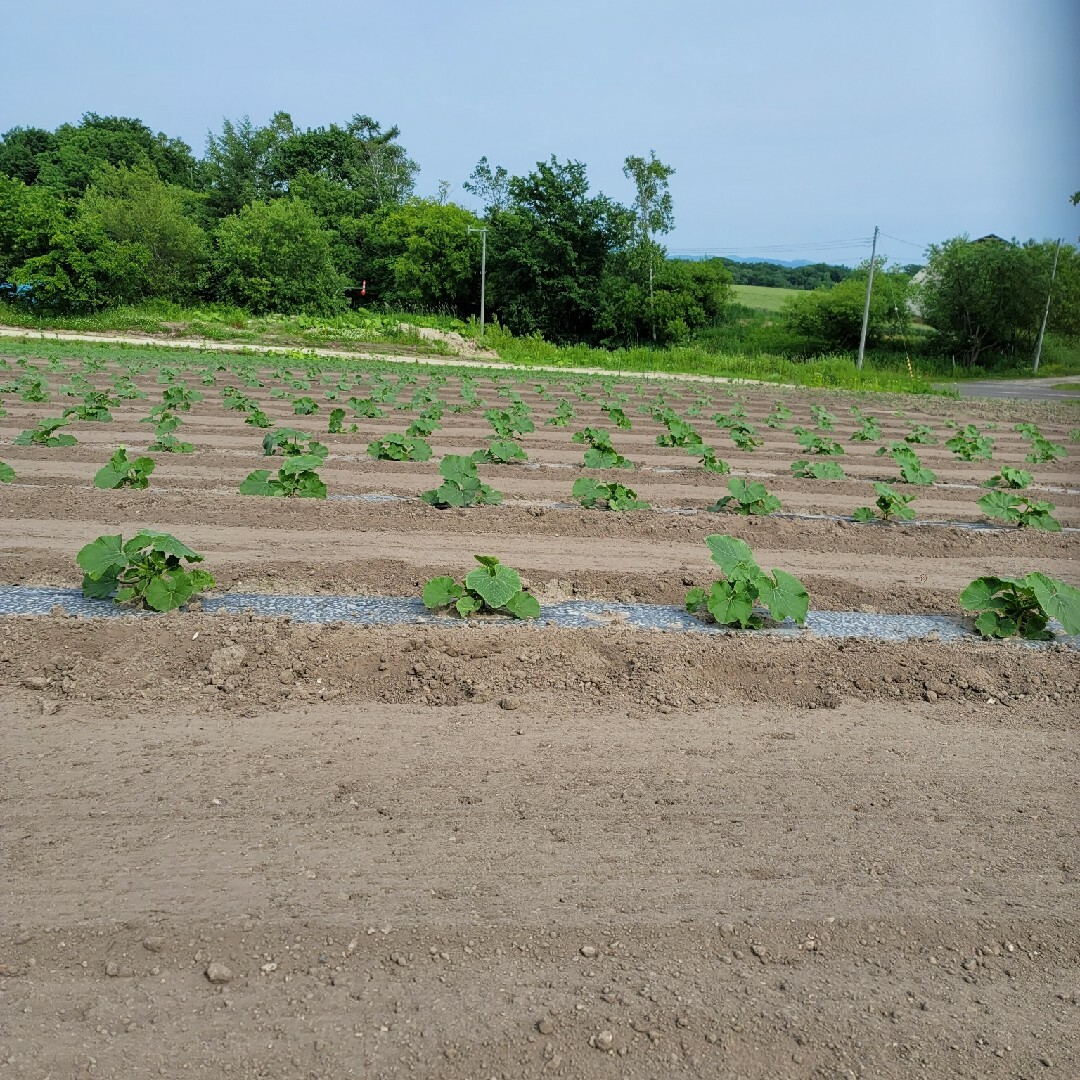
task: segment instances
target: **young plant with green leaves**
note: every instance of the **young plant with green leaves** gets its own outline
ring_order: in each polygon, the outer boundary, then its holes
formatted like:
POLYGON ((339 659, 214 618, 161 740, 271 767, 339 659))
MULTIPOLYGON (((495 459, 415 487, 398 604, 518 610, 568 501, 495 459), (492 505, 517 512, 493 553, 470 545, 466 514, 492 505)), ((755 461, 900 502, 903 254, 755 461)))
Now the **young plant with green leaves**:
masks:
POLYGON ((163 392, 161 404, 168 410, 189 412, 192 405, 204 399, 204 395, 199 391, 190 388, 183 384, 174 384, 166 387, 163 392))
POLYGON ((121 535, 101 536, 80 550, 76 561, 84 573, 82 588, 84 597, 98 599, 114 598, 116 603, 139 604, 157 611, 169 611, 181 606, 198 593, 216 585, 212 575, 193 564, 202 563, 204 558, 170 534, 143 529, 125 543, 121 535))
POLYGON ((1021 468, 1004 465, 998 473, 988 479, 982 486, 989 488, 1022 489, 1029 487, 1033 481, 1033 474, 1021 468))
POLYGON ((1061 523, 1051 515, 1056 506, 1048 501, 1031 499, 1026 495, 1012 495, 1005 491, 995 491, 987 493, 978 500, 978 506, 989 517, 1022 527, 1055 532, 1061 531, 1061 523))
POLYGON ((1039 464, 1055 462, 1068 456, 1067 448, 1061 444, 1055 443, 1039 434, 1031 440, 1031 448, 1025 456, 1025 462, 1039 464))
POLYGON ((772 411, 765 417, 764 422, 765 426, 774 429, 782 429, 784 426, 784 421, 790 419, 793 414, 782 402, 778 401, 774 403, 772 411))
POLYGON ((422 598, 425 607, 431 610, 450 607, 463 618, 478 614, 506 614, 518 619, 537 618, 541 611, 539 602, 523 588, 519 574, 493 556, 473 555, 480 566, 469 572, 460 584, 450 576, 435 577, 423 587, 422 598))
POLYGON ((975 620, 976 629, 985 637, 999 639, 1017 636, 1030 640, 1052 640, 1055 635, 1047 628, 1051 619, 1058 619, 1067 634, 1080 634, 1080 589, 1036 572, 1019 578, 980 577, 971 582, 960 595, 961 605, 967 610, 979 613, 975 620))
POLYGON ((473 452, 471 456, 473 461, 493 464, 504 464, 527 461, 527 454, 521 445, 512 439, 493 439, 487 447, 473 452))
POLYGON ((370 418, 379 418, 385 415, 385 411, 376 401, 371 398, 362 399, 355 396, 352 396, 345 402, 352 410, 357 417, 370 418))
POLYGON ((182 422, 179 417, 167 413, 158 422, 155 429, 155 440, 149 445, 148 450, 154 452, 187 454, 195 451, 192 443, 180 440, 174 433, 181 427, 182 422))
POLYGON ((924 445, 936 445, 938 441, 937 437, 929 426, 921 424, 913 424, 908 434, 904 436, 905 443, 924 445))
POLYGON ((853 520, 857 522, 868 522, 876 520, 889 521, 894 520, 907 521, 915 519, 916 513, 907 505, 914 501, 915 495, 898 493, 890 485, 874 481, 874 486, 877 496, 874 507, 859 507, 852 513, 853 520))
POLYGON ((656 445, 663 447, 678 447, 695 453, 704 445, 701 436, 693 426, 672 413, 665 421, 666 431, 656 437, 656 445))
POLYGON ((550 426, 565 427, 575 418, 575 412, 571 403, 564 399, 559 399, 556 408, 555 414, 546 421, 546 425, 550 426))
POLYGON ((649 505, 645 500, 640 500, 632 489, 616 482, 604 484, 589 477, 580 477, 575 482, 572 489, 572 494, 585 509, 601 508, 613 511, 624 511, 649 509, 649 505))
POLYGON ((273 420, 264 412, 258 408, 254 408, 247 413, 244 422, 247 425, 255 426, 259 428, 268 428, 273 426, 273 420))
POLYGON ((572 443, 587 444, 589 448, 584 453, 583 467, 599 469, 618 468, 633 468, 633 463, 618 453, 612 445, 610 435, 605 429, 588 427, 571 435, 572 443))
POLYGON ((760 447, 764 443, 756 428, 733 410, 730 414, 717 413, 712 418, 719 428, 727 430, 730 437, 740 451, 751 452, 760 447))
POLYGON ((299 454, 285 457, 276 475, 265 469, 252 471, 238 489, 240 494, 271 497, 286 497, 326 499, 327 489, 317 471, 324 463, 324 458, 311 454, 299 454))
POLYGON ((432 448, 424 439, 392 432, 383 438, 371 442, 367 448, 368 455, 377 460, 414 461, 426 461, 432 457, 432 448))
POLYGON ((809 607, 809 599, 806 589, 798 579, 784 571, 775 568, 770 574, 758 566, 748 545, 743 540, 715 533, 704 538, 714 561, 721 569, 725 579, 714 582, 709 589, 697 587, 690 590, 686 598, 686 610, 692 614, 709 614, 719 625, 743 628, 761 628, 766 620, 756 609, 763 609, 771 620, 779 624, 790 618, 799 626, 805 622, 809 607))
POLYGON ((875 417, 864 415, 858 407, 853 406, 851 412, 860 425, 850 437, 850 441, 862 442, 879 441, 882 437, 882 432, 879 421, 875 417))
POLYGON ((14 440, 14 445, 25 446, 41 446, 50 448, 76 445, 78 441, 75 436, 66 433, 56 434, 59 429, 68 425, 70 421, 65 417, 41 419, 36 428, 24 430, 14 440))
POLYGON ((920 486, 927 486, 933 484, 936 479, 936 475, 931 469, 924 467, 916 452, 908 446, 901 442, 893 442, 887 447, 881 447, 876 452, 876 456, 882 456, 888 453, 900 469, 899 481, 920 486))
POLYGON ((610 402, 601 405, 601 410, 616 427, 622 429, 628 429, 632 428, 632 422, 620 405, 610 402))
POLYGON ((702 446, 700 455, 698 460, 702 467, 707 471, 722 475, 729 474, 731 470, 730 464, 726 461, 718 457, 716 450, 712 447, 702 446))
POLYGON ((129 460, 125 446, 120 446, 110 458, 108 463, 96 472, 93 483, 96 488, 107 490, 128 487, 145 490, 149 485, 149 478, 155 468, 155 463, 150 457, 142 456, 129 460))
POLYGON ((312 435, 299 430, 285 427, 267 433, 262 440, 263 452, 265 456, 272 456, 279 451, 284 457, 293 457, 307 455, 314 456, 325 462, 329 449, 312 435))
POLYGON ((491 425, 496 436, 502 439, 513 438, 520 435, 535 431, 535 425, 526 406, 504 409, 495 408, 486 410, 484 415, 491 425))
POLYGON ((318 412, 320 407, 316 401, 310 396, 298 396, 292 401, 294 414, 299 415, 310 415, 318 412))
MULTIPOLYGON (((334 434, 355 433, 358 429, 356 423, 351 423, 346 429, 344 422, 346 415, 345 409, 336 406, 329 414, 328 419, 328 434, 334 434)), ((411 430, 406 434, 411 434, 411 430)))
POLYGON ((779 498, 769 493, 761 482, 748 481, 740 477, 732 476, 726 481, 730 494, 720 498, 713 506, 706 508, 711 512, 720 512, 729 510, 744 516, 764 516, 780 510, 782 506, 779 498))
POLYGON ((843 469, 838 463, 831 461, 823 461, 811 462, 806 459, 800 459, 792 463, 790 467, 793 475, 798 478, 840 480, 848 478, 843 469))
POLYGON ((945 446, 963 461, 988 460, 993 458, 994 442, 990 437, 982 434, 975 424, 967 424, 952 437, 946 441, 945 446))
POLYGON ((809 453, 821 456, 839 456, 845 453, 843 446, 836 440, 799 426, 792 429, 797 436, 800 446, 809 453))
POLYGON ((480 481, 475 460, 463 455, 445 455, 440 462, 438 468, 443 481, 440 487, 421 493, 421 499, 431 505, 441 509, 450 508, 460 508, 479 505, 499 505, 503 499, 503 494, 480 481))
POLYGON ((832 431, 835 429, 836 417, 827 411, 823 406, 815 405, 811 405, 810 408, 811 415, 816 427, 820 430, 827 431, 832 431))
POLYGON ((16 477, 14 469, 9 465, 0 460, 0 483, 10 483, 14 481, 16 477))
POLYGON ((113 404, 107 392, 91 391, 86 393, 83 403, 64 410, 64 417, 73 417, 82 421, 108 423, 114 419, 109 407, 113 404))

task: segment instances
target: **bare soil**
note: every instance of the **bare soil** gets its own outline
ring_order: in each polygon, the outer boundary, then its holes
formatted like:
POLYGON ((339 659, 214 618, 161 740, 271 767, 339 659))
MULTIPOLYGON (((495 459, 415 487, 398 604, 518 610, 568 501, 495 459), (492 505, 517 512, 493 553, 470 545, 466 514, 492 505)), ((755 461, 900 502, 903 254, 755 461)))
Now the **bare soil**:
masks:
MULTIPOLYGON (((1066 1077, 1079 1074, 1076 919, 1080 665, 1070 649, 679 635, 631 631, 615 622, 585 631, 503 624, 368 629, 193 612, 143 620, 0 617, 0 1078, 216 1076, 301 1078, 1066 1077)), ((201 551, 224 589, 412 595, 430 575, 465 571, 473 551, 493 552, 518 569, 542 599, 572 596, 674 603, 713 575, 702 537, 718 530, 748 539, 762 563, 798 573, 820 609, 957 613, 956 593, 977 574, 1043 571, 1076 583, 1077 536, 734 517, 703 512, 725 489, 682 451, 656 447, 657 422, 636 413, 637 387, 625 386, 633 430, 616 430, 594 403, 553 385, 579 412, 569 429, 542 426, 555 407, 522 382, 540 428, 522 441, 535 468, 481 466, 481 476, 508 495, 504 507, 440 512, 410 498, 389 502, 264 500, 235 494, 246 473, 266 466, 260 432, 220 406, 221 386, 207 388, 180 433, 198 452, 159 460, 148 491, 97 492, 90 479, 119 443, 141 451, 151 430, 137 421, 161 395, 153 377, 137 379, 151 398, 116 409, 113 424, 73 423, 76 448, 13 448, 11 437, 67 402, 32 405, 6 395, 0 449, 18 481, 0 489, 0 583, 78 585, 75 551, 100 533, 165 527, 201 551), (568 436, 586 423, 603 425, 638 469, 611 472, 662 510, 621 515, 564 507, 582 455, 568 436)), ((738 452, 708 418, 733 403, 722 390, 694 423, 739 473, 759 475, 790 511, 849 513, 893 467, 847 438, 853 427, 844 398, 767 389, 738 391, 756 425, 781 396, 797 415, 752 455, 738 452), (833 408, 850 482, 793 481, 794 423, 810 424, 809 403, 833 408)), ((1012 424, 1029 418, 1062 443, 1076 421, 1048 406, 899 400, 861 403, 897 439, 914 423, 997 423, 995 462, 963 464, 940 446, 915 447, 947 486, 917 489, 919 517, 978 521, 979 482, 1026 451, 1012 424)), ((427 464, 371 462, 365 445, 415 415, 391 410, 353 435, 320 436, 332 449, 324 475, 332 494, 413 494, 435 485, 438 456, 478 448, 489 430, 479 411, 446 417, 427 464)), ((279 423, 323 433, 330 401, 314 416, 297 416, 267 388, 246 388, 279 423)), ((1071 458, 1032 470, 1043 487, 1080 488, 1071 458)), ((1062 522, 1080 526, 1080 495, 1052 493, 1062 522)), ((702 390, 663 391, 681 413, 702 390)), ((479 383, 488 406, 501 404, 497 386, 479 383)))

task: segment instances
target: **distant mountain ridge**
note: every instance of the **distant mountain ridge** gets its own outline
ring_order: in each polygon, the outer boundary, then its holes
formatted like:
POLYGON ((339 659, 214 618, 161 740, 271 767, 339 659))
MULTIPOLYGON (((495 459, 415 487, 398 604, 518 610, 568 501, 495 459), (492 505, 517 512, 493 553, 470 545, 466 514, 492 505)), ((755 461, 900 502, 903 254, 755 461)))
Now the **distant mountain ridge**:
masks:
POLYGON ((754 263, 766 263, 791 269, 811 265, 819 265, 813 261, 804 259, 785 260, 759 257, 746 257, 730 255, 688 255, 673 257, 694 261, 702 261, 714 258, 721 258, 729 262, 749 264, 754 263))

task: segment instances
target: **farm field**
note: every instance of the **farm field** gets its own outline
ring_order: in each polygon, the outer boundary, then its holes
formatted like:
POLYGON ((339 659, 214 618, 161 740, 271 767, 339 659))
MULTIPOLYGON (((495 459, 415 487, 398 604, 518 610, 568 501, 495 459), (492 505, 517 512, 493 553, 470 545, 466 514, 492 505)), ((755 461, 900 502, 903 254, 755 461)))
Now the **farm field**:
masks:
POLYGON ((737 284, 732 286, 736 302, 751 308, 771 312, 779 312, 783 306, 784 301, 791 297, 799 294, 801 290, 779 287, 737 284))
MULTIPOLYGON (((762 634, 663 633, 624 626, 615 606, 583 631, 512 619, 378 627, 188 609, 145 618, 0 615, 0 868, 0 1076, 490 1077, 1017 1077, 1076 1073, 1076 825, 1080 665, 1072 647, 762 634)), ((15 474, 0 490, 0 586, 78 587, 76 553, 98 536, 158 527, 202 553, 221 593, 416 597, 431 577, 465 574, 482 552, 513 566, 542 606, 568 600, 674 605, 720 576, 703 539, 719 532, 747 541, 760 565, 797 575, 814 611, 960 616, 959 593, 976 576, 1043 573, 1076 585, 1080 510, 1076 410, 1053 404, 845 395, 791 389, 327 362, 11 344, 0 369, 0 458, 15 474), (262 440, 285 426, 324 443, 326 499, 240 495, 248 474, 284 463, 262 440), (502 504, 438 510, 416 496, 440 485, 439 461, 511 440, 528 460, 476 466, 502 504), (1063 532, 987 526, 982 483, 1005 467, 1028 469, 1063 532), (191 453, 156 451, 148 489, 99 490, 93 477, 121 444, 135 457, 172 438, 191 453), (847 521, 899 475, 906 447, 934 483, 897 483, 917 523, 847 521), (571 490, 582 477, 629 486, 651 508, 618 512, 579 506, 571 490), (765 516, 709 511, 734 479, 761 482, 782 508, 765 516), (75 445, 15 444, 22 432, 95 400, 112 420, 69 419, 75 445), (373 460, 367 447, 415 424, 433 453, 424 461, 373 460), (964 461, 944 444, 968 423, 993 442, 991 460, 964 461), (603 429, 632 468, 582 468, 585 452, 609 453, 590 429, 603 429), (796 479, 789 466, 798 459, 842 466, 844 479, 796 479), (1056 460, 1028 463, 1035 439, 1032 423, 1056 460), (732 472, 706 471, 708 447, 732 472)))

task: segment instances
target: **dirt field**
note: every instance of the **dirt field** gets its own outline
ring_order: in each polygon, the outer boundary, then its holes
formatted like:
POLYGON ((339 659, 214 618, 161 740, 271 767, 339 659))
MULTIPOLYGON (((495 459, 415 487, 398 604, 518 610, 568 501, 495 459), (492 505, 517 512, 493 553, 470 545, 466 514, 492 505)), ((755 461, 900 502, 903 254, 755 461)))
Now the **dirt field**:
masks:
MULTIPOLYGON (((1079 664, 1069 648, 671 635, 607 627, 582 632, 527 625, 367 628, 193 612, 148 619, 0 618, 0 1078, 209 1076, 305 1078, 750 1077, 1071 1077, 1080 1073, 1080 924, 1076 918, 1079 664)), ((675 603, 716 576, 702 537, 716 531, 746 538, 762 564, 798 574, 817 609, 957 614, 957 592, 976 575, 1040 570, 1077 584, 1077 535, 667 513, 710 506, 726 487, 681 449, 656 446, 661 424, 636 410, 658 387, 615 386, 634 428, 619 431, 598 408, 610 395, 593 380, 588 401, 554 377, 476 383, 488 408, 512 385, 532 408, 538 429, 522 438, 530 465, 480 466, 481 478, 506 494, 504 506, 438 511, 416 500, 270 500, 235 493, 250 470, 269 467, 258 430, 221 406, 223 386, 237 385, 278 423, 318 434, 332 454, 321 473, 332 495, 414 495, 436 485, 439 456, 480 448, 491 430, 480 409, 445 415, 428 463, 373 462, 364 452, 371 439, 406 427, 422 406, 359 421, 357 434, 326 435, 327 385, 311 382, 320 413, 296 417, 289 402, 220 371, 183 423, 194 455, 159 455, 149 491, 96 491, 90 480, 118 444, 141 452, 153 434, 140 420, 162 395, 153 372, 133 378, 149 397, 115 407, 113 423, 73 422, 74 448, 13 447, 15 435, 70 403, 56 392, 77 365, 48 375, 52 400, 35 404, 4 393, 0 453, 18 479, 0 488, 0 584, 78 585, 75 552, 98 535, 156 525, 198 549, 223 590, 413 596, 430 576, 466 571, 474 551, 498 554, 541 596, 675 603), (569 433, 600 425, 637 468, 603 474, 633 487, 655 510, 616 514, 565 507, 583 455, 569 433), (577 411, 567 428, 544 425, 562 397, 577 411)), ((845 514, 874 500, 869 480, 896 476, 893 462, 850 440, 852 399, 787 390, 663 386, 663 395, 739 473, 761 479, 791 513, 845 514), (849 481, 793 480, 794 423, 812 427, 810 404, 832 410, 849 481), (741 400, 766 444, 742 454, 709 418, 741 400), (781 431, 761 424, 777 398, 794 412, 781 431)), ((1061 406, 882 398, 857 401, 894 440, 924 422, 941 441, 914 448, 939 477, 913 504, 922 519, 980 522, 978 483, 1027 451, 1013 424, 1029 419, 1071 452, 1065 462, 1031 467, 1064 526, 1080 526, 1075 412, 1061 406), (960 463, 943 445, 948 419, 977 423, 996 440, 994 463, 960 463)), ((86 376, 104 390, 118 367, 86 376)), ((452 372, 440 395, 461 402, 452 372)))

